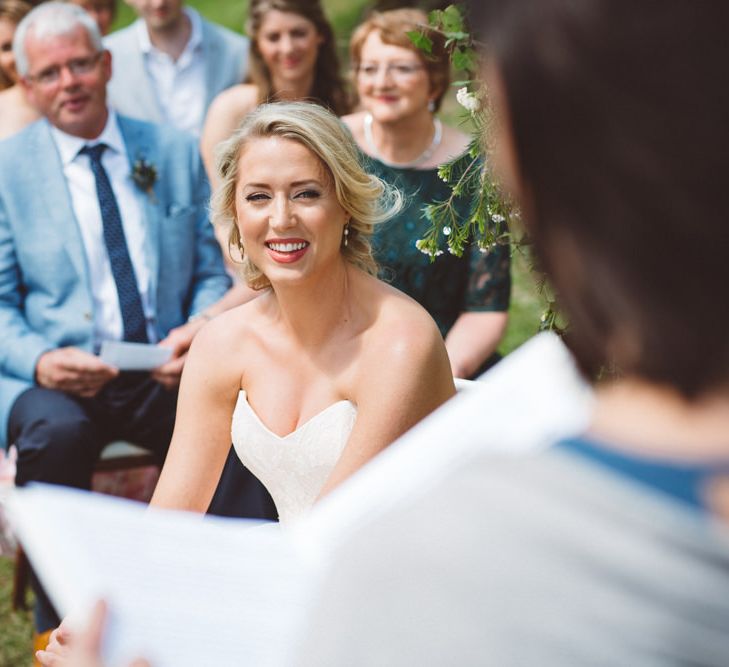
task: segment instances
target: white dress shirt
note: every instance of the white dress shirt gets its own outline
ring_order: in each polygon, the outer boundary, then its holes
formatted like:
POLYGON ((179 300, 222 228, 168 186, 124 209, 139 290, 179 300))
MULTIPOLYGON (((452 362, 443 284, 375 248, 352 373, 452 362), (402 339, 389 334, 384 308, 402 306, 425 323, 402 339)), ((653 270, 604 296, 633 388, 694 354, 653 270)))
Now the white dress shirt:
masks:
POLYGON ((81 234, 86 257, 93 301, 94 325, 94 342, 97 350, 103 340, 122 340, 124 330, 117 290, 103 234, 103 225, 94 175, 91 169, 89 156, 78 154, 84 146, 104 143, 108 147, 101 156, 102 164, 107 173, 118 205, 127 246, 134 271, 147 323, 147 331, 150 342, 155 341, 154 320, 155 307, 150 290, 150 272, 146 257, 147 233, 143 219, 141 198, 149 195, 140 191, 131 178, 131 168, 125 145, 114 113, 110 110, 106 125, 100 136, 91 141, 67 134, 52 126, 51 132, 60 155, 73 209, 81 234))
POLYGON ((200 135, 206 108, 206 80, 202 33, 202 26, 199 14, 190 8, 185 8, 184 12, 191 22, 191 35, 185 47, 176 62, 167 54, 159 50, 151 42, 145 21, 136 22, 137 36, 147 72, 151 80, 165 118, 174 127, 192 133, 195 137, 200 135))

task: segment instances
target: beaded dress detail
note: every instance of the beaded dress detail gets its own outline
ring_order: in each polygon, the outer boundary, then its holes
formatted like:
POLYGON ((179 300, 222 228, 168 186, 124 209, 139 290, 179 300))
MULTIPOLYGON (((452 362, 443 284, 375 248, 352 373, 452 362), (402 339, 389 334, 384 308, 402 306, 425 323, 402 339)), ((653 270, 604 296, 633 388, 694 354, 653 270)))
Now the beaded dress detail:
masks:
POLYGON ((346 444, 354 424, 357 412, 355 405, 345 399, 330 405, 286 436, 278 436, 265 426, 248 402, 246 392, 241 389, 234 412, 231 429, 232 441, 236 452, 241 461, 265 486, 273 498, 282 524, 291 523, 310 509, 337 462, 346 444))

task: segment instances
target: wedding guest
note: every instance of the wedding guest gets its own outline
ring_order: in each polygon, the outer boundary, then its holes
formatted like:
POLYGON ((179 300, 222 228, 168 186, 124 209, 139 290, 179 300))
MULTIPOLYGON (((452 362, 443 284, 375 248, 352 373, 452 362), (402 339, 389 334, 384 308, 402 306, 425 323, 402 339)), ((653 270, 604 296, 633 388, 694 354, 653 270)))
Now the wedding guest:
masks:
POLYGON ((25 92, 19 83, 13 50, 13 39, 17 25, 28 12, 32 9, 31 5, 23 0, 0 0, 0 83, 0 139, 11 136, 39 118, 39 114, 27 99, 25 92))
MULTIPOLYGON (((219 300, 230 284, 207 215, 208 186, 195 141, 181 132, 119 116, 106 105, 106 85, 111 75, 111 56, 103 48, 97 24, 85 11, 72 4, 49 2, 37 6, 19 23, 14 40, 17 68, 23 88, 43 118, 0 144, 0 324, 4 339, 0 361, 0 444, 14 443, 18 451, 16 484, 38 481, 88 489, 94 464, 106 443, 119 438, 130 439, 153 451, 162 463, 171 437, 179 379, 190 343, 205 320, 196 318, 219 300), (103 341, 154 343, 172 348, 172 359, 151 373, 119 371, 96 356, 103 341)), ((37 587, 36 629, 43 634, 59 622, 37 587)))
MULTIPOLYGON (((356 29, 350 42, 350 54, 361 110, 344 118, 361 149, 371 158, 369 166, 373 173, 396 186, 406 194, 408 205, 396 216, 376 230, 373 244, 382 277, 423 305, 434 318, 445 340, 454 376, 463 378, 477 376, 500 357, 494 354, 506 328, 510 291, 510 251, 508 245, 498 246, 488 252, 482 252, 474 245, 469 245, 461 258, 446 252, 434 261, 415 247, 416 241, 424 236, 430 224, 423 215, 425 204, 448 199, 452 192, 438 175, 439 166, 464 152, 470 139, 464 133, 441 123, 436 114, 448 89, 450 64, 443 36, 427 28, 427 14, 417 9, 398 9, 374 14, 356 29), (423 29, 434 45, 428 57, 413 45, 406 33, 423 29)), ((462 196, 455 203, 457 215, 463 220, 470 215, 471 202, 462 196)))
POLYGON ((214 187, 216 183, 215 150, 219 143, 229 137, 247 115, 261 103, 278 100, 306 100, 318 102, 340 116, 348 110, 344 85, 339 72, 339 62, 333 30, 326 18, 319 0, 251 0, 246 32, 250 35, 250 82, 232 87, 219 95, 210 107, 201 138, 201 154, 214 187))
POLYGON ((219 186, 213 198, 214 222, 224 227, 243 257, 242 272, 248 286, 264 292, 255 299, 218 316, 203 329, 188 358, 171 448, 152 501, 154 506, 202 511, 208 507, 230 445, 231 430, 236 453, 272 494, 281 521, 288 524, 306 514, 317 499, 328 493, 399 436, 455 392, 446 352, 433 320, 416 302, 374 278, 377 270, 368 244, 372 226, 389 217, 398 201, 388 204, 384 183, 364 171, 348 131, 335 116, 316 103, 269 103, 250 113, 232 137, 221 146, 218 163, 219 186))
POLYGON ((121 113, 144 120, 168 124, 196 135, 200 133, 207 109, 214 97, 223 90, 243 80, 247 70, 248 40, 234 32, 205 20, 194 9, 184 6, 183 0, 125 0, 141 17, 130 26, 112 34, 104 40, 106 47, 121 66, 117 67, 109 85, 109 95, 112 106, 121 113))
POLYGON ((116 0, 65 0, 77 5, 89 13, 96 22, 103 37, 109 33, 116 16, 116 0))

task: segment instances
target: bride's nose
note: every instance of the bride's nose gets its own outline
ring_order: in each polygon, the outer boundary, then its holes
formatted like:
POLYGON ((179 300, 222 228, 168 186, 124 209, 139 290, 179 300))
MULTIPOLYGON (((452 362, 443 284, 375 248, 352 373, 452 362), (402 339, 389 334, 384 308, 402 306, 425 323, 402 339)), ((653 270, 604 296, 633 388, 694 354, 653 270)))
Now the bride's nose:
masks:
POLYGON ((273 200, 272 212, 269 218, 269 223, 272 229, 277 229, 281 230, 291 228, 296 224, 294 218, 289 198, 285 196, 278 196, 273 200))

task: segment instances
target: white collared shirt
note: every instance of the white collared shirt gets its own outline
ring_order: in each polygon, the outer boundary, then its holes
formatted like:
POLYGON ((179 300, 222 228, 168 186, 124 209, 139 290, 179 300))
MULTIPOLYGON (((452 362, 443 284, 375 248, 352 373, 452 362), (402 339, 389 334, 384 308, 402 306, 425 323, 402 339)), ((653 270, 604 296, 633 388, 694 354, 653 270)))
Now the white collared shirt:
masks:
POLYGON ((151 43, 147 27, 143 20, 139 20, 136 24, 137 37, 147 73, 150 78, 165 120, 175 127, 199 137, 203 123, 207 98, 205 65, 202 38, 202 23, 199 14, 190 8, 183 8, 191 23, 191 35, 185 47, 176 62, 167 54, 159 50, 151 43))
POLYGON ((103 234, 103 225, 94 176, 90 166, 90 157, 78 153, 84 146, 105 143, 108 147, 101 156, 102 164, 107 173, 118 205, 127 246, 137 282, 147 323, 147 330, 150 342, 155 341, 154 318, 155 307, 150 290, 150 273, 146 255, 147 233, 143 219, 141 197, 148 196, 139 190, 132 180, 129 158, 114 112, 110 110, 105 128, 97 138, 91 141, 67 134, 52 126, 51 133, 60 155, 74 213, 79 226, 86 256, 93 303, 94 343, 97 350, 103 340, 121 340, 123 336, 123 324, 117 291, 103 234))

